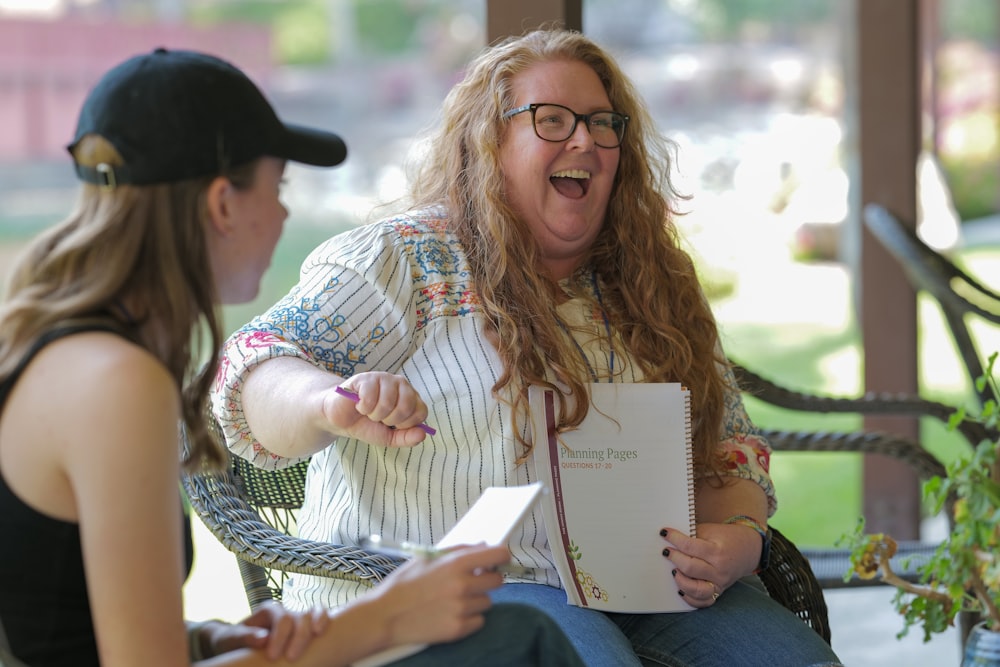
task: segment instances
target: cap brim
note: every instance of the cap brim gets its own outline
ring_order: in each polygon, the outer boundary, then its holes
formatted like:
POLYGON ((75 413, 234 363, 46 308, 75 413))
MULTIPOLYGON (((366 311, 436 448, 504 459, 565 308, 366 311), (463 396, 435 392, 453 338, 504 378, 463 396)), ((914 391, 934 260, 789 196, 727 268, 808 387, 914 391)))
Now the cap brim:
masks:
POLYGON ((327 167, 338 165, 346 159, 347 153, 347 147, 343 140, 336 134, 296 125, 289 125, 285 124, 285 136, 273 152, 273 156, 314 166, 327 167))

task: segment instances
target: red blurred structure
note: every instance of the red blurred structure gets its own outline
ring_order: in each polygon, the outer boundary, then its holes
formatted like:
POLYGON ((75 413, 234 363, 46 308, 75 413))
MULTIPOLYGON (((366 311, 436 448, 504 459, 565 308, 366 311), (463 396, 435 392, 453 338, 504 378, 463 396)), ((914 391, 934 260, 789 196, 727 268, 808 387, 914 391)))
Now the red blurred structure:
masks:
POLYGON ((8 130, 0 133, 0 162, 61 157, 65 145, 72 135, 78 110, 87 91, 104 71, 125 58, 160 46, 203 50, 235 62, 262 86, 272 68, 270 28, 256 25, 231 25, 202 28, 181 24, 126 23, 107 20, 97 21, 71 18, 51 21, 35 20, 0 19, 0 126, 8 130))

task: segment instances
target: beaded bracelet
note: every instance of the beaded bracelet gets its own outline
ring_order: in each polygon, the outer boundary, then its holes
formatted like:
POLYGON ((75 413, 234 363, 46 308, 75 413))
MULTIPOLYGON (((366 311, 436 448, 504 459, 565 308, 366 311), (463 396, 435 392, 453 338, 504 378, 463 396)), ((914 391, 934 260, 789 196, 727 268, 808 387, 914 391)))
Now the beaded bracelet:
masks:
POLYGON ((754 529, 765 541, 767 538, 767 528, 751 516, 745 515, 734 515, 725 520, 723 523, 741 525, 754 529))

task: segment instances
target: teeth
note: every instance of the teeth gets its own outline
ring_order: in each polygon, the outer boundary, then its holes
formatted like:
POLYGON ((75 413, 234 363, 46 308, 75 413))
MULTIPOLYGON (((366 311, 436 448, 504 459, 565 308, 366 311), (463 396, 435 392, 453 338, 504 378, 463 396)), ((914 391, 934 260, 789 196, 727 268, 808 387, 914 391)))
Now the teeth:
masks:
POLYGON ((551 177, 556 178, 590 179, 591 176, 590 172, 578 169, 571 169, 569 170, 564 170, 553 173, 551 177))

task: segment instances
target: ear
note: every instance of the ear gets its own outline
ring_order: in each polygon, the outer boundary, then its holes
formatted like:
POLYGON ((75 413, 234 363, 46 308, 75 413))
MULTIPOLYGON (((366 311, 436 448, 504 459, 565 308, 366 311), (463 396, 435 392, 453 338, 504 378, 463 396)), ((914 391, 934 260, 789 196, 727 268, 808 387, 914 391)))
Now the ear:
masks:
POLYGON ((206 202, 210 224, 221 236, 227 236, 235 226, 235 222, 232 197, 235 188, 227 178, 220 176, 213 179, 206 190, 206 202))

